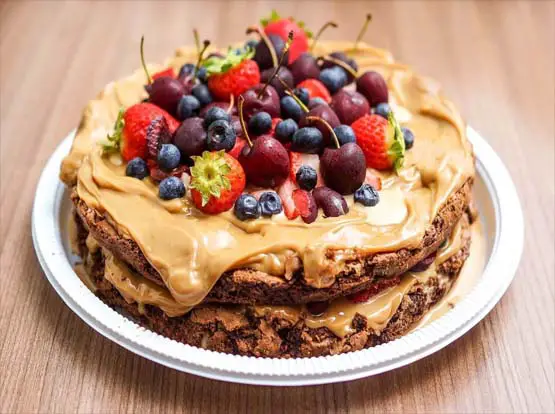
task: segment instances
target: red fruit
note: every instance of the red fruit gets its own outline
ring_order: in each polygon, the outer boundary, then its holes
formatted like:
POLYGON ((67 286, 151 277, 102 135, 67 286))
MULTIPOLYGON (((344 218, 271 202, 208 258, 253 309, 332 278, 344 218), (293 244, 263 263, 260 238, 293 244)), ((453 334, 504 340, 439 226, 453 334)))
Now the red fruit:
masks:
POLYGON ((208 76, 208 86, 214 98, 224 101, 229 100, 230 94, 236 98, 241 94, 250 88, 260 83, 260 73, 259 68, 255 61, 250 59, 254 52, 250 50, 241 55, 236 55, 232 49, 224 59, 215 57, 206 60, 203 65, 207 68, 208 76))
POLYGON ((382 75, 374 71, 369 71, 364 73, 357 79, 356 84, 357 91, 365 96, 371 106, 375 106, 380 103, 388 102, 388 91, 387 84, 382 75))
POLYGON ((167 123, 168 129, 172 135, 178 127, 180 123, 164 110, 153 104, 147 102, 143 102, 132 106, 125 110, 121 109, 116 120, 113 134, 108 136, 107 141, 104 145, 104 150, 109 152, 120 151, 124 160, 129 161, 136 157, 147 158, 147 141, 146 137, 148 129, 152 121, 159 117, 163 117, 167 123))
POLYGON ((219 214, 232 208, 237 198, 241 195, 244 190, 246 182, 245 174, 242 167, 237 160, 223 151, 213 152, 206 151, 200 156, 193 156, 194 165, 191 169, 191 181, 190 186, 192 199, 194 204, 198 209, 207 214, 219 214))
POLYGON ((149 166, 150 176, 154 181, 159 182, 168 177, 173 176, 179 178, 185 173, 189 173, 189 167, 185 165, 181 165, 168 172, 162 170, 157 166, 155 161, 151 160, 148 160, 147 163, 149 166))
POLYGON ((290 47, 288 63, 290 64, 296 60, 300 55, 308 50, 308 36, 304 29, 304 22, 296 22, 291 18, 281 18, 274 9, 270 18, 262 20, 262 24, 264 27, 264 32, 268 35, 273 34, 281 37, 284 42, 287 41, 289 32, 293 30, 293 41, 290 47))
POLYGON ((403 135, 398 124, 393 115, 386 119, 378 115, 373 114, 371 115, 367 114, 354 122, 351 126, 356 135, 357 143, 363 151, 366 159, 367 166, 381 170, 385 170, 393 168, 398 169, 403 165, 405 148, 403 135))
POLYGON ((243 148, 247 143, 247 141, 246 140, 242 138, 237 136, 235 144, 233 148, 229 151, 229 156, 230 154, 233 158, 238 159, 241 152, 243 148))
POLYGON ((309 224, 315 221, 317 217, 318 212, 318 208, 312 194, 302 189, 294 190, 292 196, 296 207, 302 219, 305 223, 309 224))
POLYGON ((306 79, 297 85, 297 88, 306 88, 309 94, 309 98, 312 99, 318 97, 322 98, 325 102, 330 103, 331 101, 331 96, 328 90, 322 82, 316 79, 306 79))
POLYGON ((292 220, 299 216, 299 212, 293 199, 293 192, 298 188, 294 182, 289 178, 278 188, 278 195, 280 196, 286 217, 290 220, 292 220))
POLYGON ((171 68, 171 67, 156 73, 152 75, 152 80, 156 80, 157 79, 165 76, 175 78, 175 74, 173 68, 171 68))
POLYGON ((354 303, 364 303, 368 301, 370 297, 374 296, 387 288, 398 285, 400 282, 400 276, 389 278, 382 278, 375 282, 368 289, 346 296, 350 301, 354 303))
POLYGON ((274 136, 275 136, 275 129, 278 123, 282 121, 282 120, 283 119, 275 117, 277 118, 272 118, 272 126, 270 132, 267 134, 274 136))
POLYGON ((147 157, 150 159, 156 159, 159 150, 162 144, 170 143, 172 139, 172 135, 169 131, 168 125, 164 117, 160 116, 151 121, 147 129, 146 137, 147 149, 147 157))
POLYGON ((290 160, 290 177, 292 181, 296 184, 296 174, 299 168, 303 165, 308 165, 312 167, 316 170, 317 174, 317 182, 316 187, 323 186, 324 182, 320 172, 320 157, 316 154, 310 154, 294 152, 291 151, 289 154, 290 160))
POLYGON ((365 184, 369 184, 374 187, 378 191, 382 189, 382 182, 381 178, 373 173, 372 170, 368 169, 366 171, 366 176, 364 182, 365 184))

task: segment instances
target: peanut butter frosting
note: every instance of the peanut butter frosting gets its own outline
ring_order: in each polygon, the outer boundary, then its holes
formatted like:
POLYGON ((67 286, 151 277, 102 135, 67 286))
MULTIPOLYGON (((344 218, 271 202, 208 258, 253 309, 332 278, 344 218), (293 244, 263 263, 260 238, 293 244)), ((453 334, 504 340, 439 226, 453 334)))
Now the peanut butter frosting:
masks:
MULTIPOLYGON (((87 205, 108 217, 120 234, 135 240, 145 257, 160 274, 169 292, 165 298, 174 300, 172 307, 166 303, 163 308, 169 316, 180 314, 201 302, 222 274, 227 270, 243 267, 253 267, 271 274, 288 274, 298 266, 303 265, 306 284, 317 288, 330 287, 346 262, 377 252, 388 252, 417 246, 442 205, 468 180, 474 176, 474 161, 471 146, 467 140, 463 121, 453 104, 442 96, 436 83, 416 75, 409 67, 395 62, 388 52, 362 44, 353 52, 350 43, 321 42, 313 53, 322 55, 337 50, 345 51, 356 59, 360 72, 375 70, 381 73, 387 81, 390 93, 390 103, 401 125, 408 126, 416 136, 414 147, 406 153, 405 165, 398 173, 373 171, 383 179, 379 205, 369 208, 353 203, 352 197, 346 197, 350 210, 348 214, 334 218, 319 217, 315 222, 306 225, 300 218, 290 221, 282 214, 268 218, 241 222, 229 212, 214 216, 204 215, 194 208, 187 197, 164 202, 158 197, 156 186, 147 178, 141 181, 127 176, 120 158, 104 156, 96 143, 111 131, 120 107, 128 107, 146 98, 144 73, 140 70, 126 78, 108 85, 98 97, 87 105, 70 153, 62 163, 61 178, 69 185, 75 185, 79 196, 87 205)), ((195 61, 196 53, 193 48, 181 48, 164 66, 150 66, 152 72, 169 66, 177 70, 185 63, 195 61)), ((108 277, 117 280, 122 276, 113 272, 108 277)))

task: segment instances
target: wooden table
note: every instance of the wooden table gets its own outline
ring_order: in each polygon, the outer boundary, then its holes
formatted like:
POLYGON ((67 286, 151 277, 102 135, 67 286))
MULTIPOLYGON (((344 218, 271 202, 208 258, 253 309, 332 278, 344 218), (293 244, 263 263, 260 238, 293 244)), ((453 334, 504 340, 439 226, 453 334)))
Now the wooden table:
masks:
POLYGON ((509 167, 519 192, 526 217, 526 247, 518 274, 507 294, 487 318, 465 336, 438 353, 407 367, 372 378, 334 385, 299 388, 274 388, 235 385, 207 380, 168 369, 130 353, 94 332, 65 306, 45 278, 34 255, 30 232, 30 214, 37 179, 46 160, 60 141, 78 122, 83 105, 106 83, 127 73, 139 66, 138 43, 141 33, 146 35, 148 60, 159 61, 172 53, 175 46, 192 42, 191 31, 193 27, 220 45, 243 37, 244 27, 269 12, 272 2, 234 3, 222 1, 153 3, 64 2, 0 2, 1 260, 0 319, 0 412, 172 412, 291 412, 295 411, 332 412, 554 412, 554 143, 555 3, 547 1, 497 2, 444 0, 377 3, 330 1, 315 3, 295 1, 273 2, 285 14, 299 16, 313 29, 331 17, 341 25, 323 37, 333 39, 353 39, 365 12, 371 9, 375 18, 365 39, 392 51, 401 60, 440 80, 469 122, 487 138, 509 167))

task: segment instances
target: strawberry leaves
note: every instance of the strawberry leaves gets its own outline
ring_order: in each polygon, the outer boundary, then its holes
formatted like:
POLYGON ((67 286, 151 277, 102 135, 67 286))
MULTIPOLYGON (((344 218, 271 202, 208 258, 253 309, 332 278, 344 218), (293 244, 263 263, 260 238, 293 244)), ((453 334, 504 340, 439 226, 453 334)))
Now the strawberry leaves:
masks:
POLYGON ((223 58, 216 56, 211 57, 207 59, 202 62, 202 66, 206 68, 208 75, 224 73, 228 71, 232 68, 240 64, 244 61, 250 59, 254 56, 255 52, 253 48, 248 48, 244 52, 236 49, 229 48, 226 56, 223 58))
POLYGON ((217 152, 212 152, 204 151, 202 156, 192 156, 195 165, 190 169, 191 175, 191 179, 190 188, 196 189, 201 195, 202 199, 202 206, 205 206, 209 201, 211 197, 219 198, 223 189, 229 190, 231 186, 229 179, 226 175, 232 170, 225 160, 225 151, 222 150, 217 152))
POLYGON ((393 166, 396 172, 402 167, 404 162, 405 148, 405 144, 403 134, 399 124, 396 119, 392 111, 390 111, 388 118, 388 122, 389 126, 393 131, 393 141, 388 150, 388 155, 393 161, 393 166))
POLYGON ((103 153, 113 153, 118 152, 121 150, 123 130, 125 126, 125 122, 124 117, 125 111, 123 107, 121 107, 118 114, 114 127, 114 131, 112 135, 108 134, 106 139, 101 144, 103 148, 103 153))

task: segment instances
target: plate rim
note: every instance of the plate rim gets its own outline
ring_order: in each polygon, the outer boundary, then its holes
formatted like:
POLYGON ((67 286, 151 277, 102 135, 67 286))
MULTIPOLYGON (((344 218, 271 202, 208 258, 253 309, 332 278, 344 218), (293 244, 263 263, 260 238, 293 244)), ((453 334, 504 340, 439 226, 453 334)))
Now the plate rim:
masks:
POLYGON ((495 210, 495 236, 491 253, 483 275, 496 274, 496 278, 483 278, 459 304, 436 321, 418 330, 389 343, 358 351, 332 356, 289 359, 261 358, 231 355, 202 349, 179 343, 143 328, 118 313, 98 299, 75 275, 65 251, 58 226, 61 203, 66 189, 57 176, 61 160, 69 152, 75 130, 64 139, 49 158, 38 181, 32 213, 32 232, 33 244, 39 261, 48 280, 68 307, 97 332, 130 351, 156 362, 174 369, 208 378, 245 384, 286 386, 311 385, 348 381, 377 374, 404 366, 438 351, 464 334, 486 316, 501 298, 514 278, 524 248, 524 218, 516 189, 508 171, 501 160, 484 138, 471 127, 467 127, 468 138, 474 147, 477 171, 485 184, 495 210))

